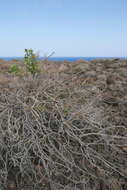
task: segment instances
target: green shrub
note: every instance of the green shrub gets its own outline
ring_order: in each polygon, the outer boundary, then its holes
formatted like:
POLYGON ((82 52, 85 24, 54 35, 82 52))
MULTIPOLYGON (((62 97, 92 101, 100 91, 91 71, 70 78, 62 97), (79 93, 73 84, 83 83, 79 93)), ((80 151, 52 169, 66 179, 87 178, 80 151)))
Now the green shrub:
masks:
POLYGON ((20 70, 18 66, 16 64, 12 64, 14 65, 11 65, 10 69, 10 73, 12 73, 16 75, 20 74, 20 70))
POLYGON ((33 77, 38 73, 39 73, 38 65, 37 62, 38 64, 37 57, 37 56, 32 49, 25 49, 24 64, 25 62, 27 72, 31 73, 33 77))

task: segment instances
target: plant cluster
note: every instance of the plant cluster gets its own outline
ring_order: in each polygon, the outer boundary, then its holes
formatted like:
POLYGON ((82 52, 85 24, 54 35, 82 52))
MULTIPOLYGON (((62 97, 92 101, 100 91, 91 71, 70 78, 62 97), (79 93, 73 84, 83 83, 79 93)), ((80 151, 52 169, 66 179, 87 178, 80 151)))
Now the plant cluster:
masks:
MULTIPOLYGON (((29 73, 33 76, 31 77, 35 77, 39 72, 38 63, 37 56, 32 49, 25 49, 24 62, 25 68, 27 73, 29 73)), ((9 72, 15 75, 20 75, 22 73, 22 69, 20 68, 19 67, 17 64, 12 64, 14 65, 11 65, 9 72)))

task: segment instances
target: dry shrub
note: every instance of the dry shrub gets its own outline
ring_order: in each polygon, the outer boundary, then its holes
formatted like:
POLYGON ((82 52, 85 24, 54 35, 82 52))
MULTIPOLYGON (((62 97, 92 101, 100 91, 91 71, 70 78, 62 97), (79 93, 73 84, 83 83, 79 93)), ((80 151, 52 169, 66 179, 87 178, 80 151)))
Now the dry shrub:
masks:
MULTIPOLYGON (((127 168, 127 151, 124 149, 127 144, 127 110, 126 101, 121 99, 126 95, 125 77, 121 78, 121 88, 114 84, 114 90, 109 88, 112 87, 104 81, 99 81, 98 72, 94 85, 85 83, 80 83, 77 87, 73 81, 80 79, 80 75, 72 72, 66 79, 63 75, 58 75, 47 73, 34 79, 28 77, 16 82, 13 90, 1 88, 0 95, 0 186, 2 190, 11 188, 19 190, 21 189, 52 190, 85 190, 117 190, 125 190, 127 186, 126 181, 126 176, 125 168, 127 168), (109 95, 116 99, 115 100, 109 99, 109 95)), ((109 71, 102 69, 101 75, 108 76, 109 71)), ((90 71, 85 76, 90 77, 90 71)))

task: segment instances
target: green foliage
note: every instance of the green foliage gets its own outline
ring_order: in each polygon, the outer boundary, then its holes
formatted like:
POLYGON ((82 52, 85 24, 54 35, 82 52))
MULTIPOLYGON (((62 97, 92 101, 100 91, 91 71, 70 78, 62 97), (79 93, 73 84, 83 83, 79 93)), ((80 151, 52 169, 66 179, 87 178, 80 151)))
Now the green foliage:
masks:
POLYGON ((32 49, 25 49, 24 63, 25 63, 27 71, 32 74, 33 78, 39 71, 37 63, 37 56, 33 51, 32 49))
POLYGON ((20 71, 19 67, 15 64, 14 64, 12 65, 11 65, 10 69, 10 73, 12 73, 16 75, 17 75, 21 72, 20 71))

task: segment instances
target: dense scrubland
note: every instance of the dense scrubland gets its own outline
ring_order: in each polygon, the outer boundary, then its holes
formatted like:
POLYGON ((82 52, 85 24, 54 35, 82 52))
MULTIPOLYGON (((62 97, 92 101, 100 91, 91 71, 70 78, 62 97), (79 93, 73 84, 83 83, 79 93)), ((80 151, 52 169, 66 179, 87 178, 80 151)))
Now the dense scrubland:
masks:
POLYGON ((127 60, 113 59, 108 60, 107 59, 88 61, 81 60, 74 62, 62 61, 64 62, 51 62, 47 60, 38 61, 38 66, 39 72, 33 77, 30 73, 26 71, 26 66, 23 60, 14 60, 8 61, 0 60, 0 190, 33 190, 41 190, 127 190, 127 60), (11 65, 17 65, 21 72, 10 72, 11 65))

